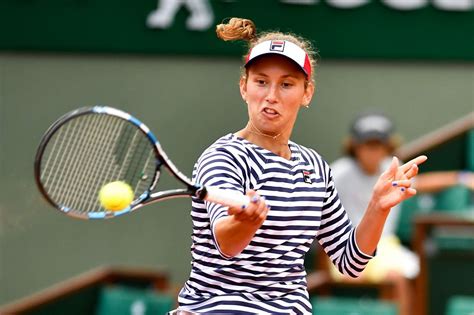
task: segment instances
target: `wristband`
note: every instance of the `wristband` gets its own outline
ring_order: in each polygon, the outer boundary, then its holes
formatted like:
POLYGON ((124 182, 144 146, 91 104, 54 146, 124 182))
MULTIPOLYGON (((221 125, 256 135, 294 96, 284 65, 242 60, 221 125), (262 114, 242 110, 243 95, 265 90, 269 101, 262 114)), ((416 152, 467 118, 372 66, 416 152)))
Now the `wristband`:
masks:
POLYGON ((458 183, 465 186, 469 186, 470 182, 471 174, 471 172, 467 171, 459 171, 458 173, 457 180, 458 178, 458 183))

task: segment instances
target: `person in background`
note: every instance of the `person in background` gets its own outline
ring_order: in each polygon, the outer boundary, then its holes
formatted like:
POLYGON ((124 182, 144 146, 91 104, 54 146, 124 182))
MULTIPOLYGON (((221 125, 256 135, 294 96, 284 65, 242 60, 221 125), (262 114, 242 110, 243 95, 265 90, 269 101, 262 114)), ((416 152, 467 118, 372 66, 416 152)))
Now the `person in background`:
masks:
MULTIPOLYGON (((374 185, 382 173, 390 164, 395 151, 401 143, 400 136, 396 133, 393 121, 384 114, 377 112, 367 112, 356 117, 350 128, 349 136, 344 143, 344 156, 336 160, 330 165, 333 172, 333 176, 339 196, 352 222, 357 225, 364 214, 363 210, 369 204, 374 185)), ((419 264, 416 255, 401 245, 396 234, 401 205, 399 204, 393 207, 385 223, 378 249, 377 256, 367 267, 361 278, 371 281, 380 281, 386 279, 390 279, 396 283, 401 315, 410 315, 411 295, 411 287, 409 279, 413 279, 419 273, 419 264)), ((418 193, 435 192, 460 184, 474 189, 474 177, 472 172, 448 171, 444 172, 431 172, 417 175, 412 181, 412 187, 416 189, 418 193)), ((336 273, 332 272, 333 277, 340 278, 336 273)))

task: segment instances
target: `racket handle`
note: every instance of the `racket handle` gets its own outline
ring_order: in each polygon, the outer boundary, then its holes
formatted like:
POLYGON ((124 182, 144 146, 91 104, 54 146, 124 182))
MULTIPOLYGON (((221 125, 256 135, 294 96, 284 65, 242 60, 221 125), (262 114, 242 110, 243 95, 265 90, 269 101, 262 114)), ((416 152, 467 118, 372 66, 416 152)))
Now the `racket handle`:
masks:
POLYGON ((230 190, 226 190, 214 187, 205 187, 206 194, 203 199, 214 203, 218 203, 226 206, 233 207, 245 207, 249 205, 250 201, 249 197, 238 192, 230 190))

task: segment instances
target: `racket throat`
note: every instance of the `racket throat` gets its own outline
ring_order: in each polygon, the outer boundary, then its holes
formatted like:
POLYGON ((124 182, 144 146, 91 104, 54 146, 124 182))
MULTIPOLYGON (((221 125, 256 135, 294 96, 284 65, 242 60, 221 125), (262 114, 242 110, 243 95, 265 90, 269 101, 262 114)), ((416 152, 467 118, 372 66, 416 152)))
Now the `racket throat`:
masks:
POLYGON ((194 190, 193 195, 201 200, 204 200, 208 193, 208 192, 205 186, 200 186, 202 187, 189 187, 190 190, 194 190))

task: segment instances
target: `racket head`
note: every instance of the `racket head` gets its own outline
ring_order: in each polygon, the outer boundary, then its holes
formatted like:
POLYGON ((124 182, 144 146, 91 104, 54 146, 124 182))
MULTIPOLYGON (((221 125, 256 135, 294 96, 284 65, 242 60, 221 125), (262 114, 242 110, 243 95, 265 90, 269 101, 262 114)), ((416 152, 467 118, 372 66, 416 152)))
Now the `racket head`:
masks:
POLYGON ((34 168, 36 182, 40 191, 48 202, 63 213, 81 219, 103 219, 112 218, 135 210, 136 206, 148 198, 158 181, 160 173, 160 166, 167 163, 167 158, 160 146, 158 140, 143 123, 126 112, 108 106, 94 106, 81 108, 68 113, 58 119, 45 133, 37 149, 34 168), (99 200, 99 190, 106 184, 114 181, 123 181, 130 185, 134 193, 134 199, 130 206, 118 211, 113 211, 103 208, 99 200))

